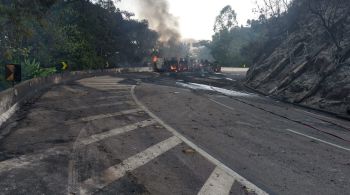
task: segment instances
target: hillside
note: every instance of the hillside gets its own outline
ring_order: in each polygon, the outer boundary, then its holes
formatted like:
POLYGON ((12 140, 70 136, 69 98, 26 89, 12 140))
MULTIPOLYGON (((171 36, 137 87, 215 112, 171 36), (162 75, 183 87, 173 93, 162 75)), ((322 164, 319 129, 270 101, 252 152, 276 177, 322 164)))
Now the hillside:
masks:
POLYGON ((346 117, 350 117, 350 18, 349 9, 350 3, 347 1, 319 1, 320 4, 314 4, 315 9, 311 9, 310 5, 302 1, 296 1, 294 8, 297 12, 297 16, 292 25, 293 28, 286 37, 282 38, 281 43, 270 52, 262 52, 248 72, 247 77, 246 85, 267 95, 273 96, 286 101, 303 105, 335 113, 346 117), (323 24, 321 18, 316 14, 315 10, 322 14, 327 21, 330 28, 330 32, 323 24))

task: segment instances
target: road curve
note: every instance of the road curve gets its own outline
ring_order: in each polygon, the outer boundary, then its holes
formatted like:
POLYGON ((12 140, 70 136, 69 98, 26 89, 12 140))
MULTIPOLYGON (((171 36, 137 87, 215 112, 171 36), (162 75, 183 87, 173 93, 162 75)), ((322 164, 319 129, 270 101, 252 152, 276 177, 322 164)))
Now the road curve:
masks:
POLYGON ((240 75, 230 77, 221 75, 213 75, 207 78, 192 76, 170 78, 166 76, 140 73, 93 77, 51 88, 26 105, 10 119, 6 123, 0 130, 4 137, 0 139, 0 194, 346 194, 350 192, 350 143, 349 122, 289 105, 249 93, 238 87, 233 89, 229 86, 239 86, 240 75), (223 86, 226 81, 230 84, 223 86))

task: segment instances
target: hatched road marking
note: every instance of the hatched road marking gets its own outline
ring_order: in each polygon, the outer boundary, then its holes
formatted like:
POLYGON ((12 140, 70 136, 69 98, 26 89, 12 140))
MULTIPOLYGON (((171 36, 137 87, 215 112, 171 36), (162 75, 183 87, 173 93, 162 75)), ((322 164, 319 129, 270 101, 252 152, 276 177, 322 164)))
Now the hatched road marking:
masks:
MULTIPOLYGON (((8 171, 17 168, 19 168, 30 165, 36 162, 49 157, 50 156, 55 156, 63 154, 68 154, 68 151, 58 148, 52 148, 42 152, 44 153, 29 155, 23 155, 19 157, 13 159, 2 161, 0 163, 0 172, 8 171)), ((105 139, 114 136, 131 131, 135 130, 139 128, 146 127, 157 123, 156 121, 152 119, 153 120, 148 120, 129 125, 119 128, 114 129, 100 134, 96 134, 84 139, 84 138, 81 139, 76 142, 78 146, 84 145, 88 145, 105 139)))
MULTIPOLYGON (((97 98, 97 100, 104 100, 118 98, 124 97, 123 98, 129 97, 129 94, 122 94, 124 95, 113 96, 109 96, 97 98)), ((123 93, 125 93, 124 91, 123 93)))
MULTIPOLYGON (((92 106, 85 106, 72 109, 76 110, 88 108, 104 107, 129 103, 136 104, 139 108, 107 114, 103 114, 81 118, 77 121, 90 121, 142 111, 147 113, 153 119, 146 120, 114 129, 101 133, 82 138, 82 130, 74 144, 73 154, 69 163, 68 186, 68 193, 73 193, 80 192, 80 194, 91 194, 97 190, 101 189, 124 176, 127 172, 132 171, 144 165, 182 143, 186 144, 195 150, 210 162, 217 166, 216 167, 198 194, 203 195, 224 195, 229 194, 232 186, 235 181, 245 186, 250 190, 259 195, 265 195, 267 193, 253 184, 200 148, 163 121, 146 108, 135 96, 135 85, 131 89, 131 94, 134 101, 119 102, 112 104, 104 104, 92 106), (81 183, 78 180, 78 173, 76 169, 77 154, 77 150, 81 147, 101 141, 111 137, 126 133, 141 128, 159 123, 166 129, 173 134, 173 136, 152 146, 137 154, 128 158, 121 163, 113 166, 106 169, 96 176, 87 179, 81 183)), ((57 148, 52 148, 40 154, 28 155, 23 155, 18 158, 0 162, 0 172, 31 165, 53 155, 69 154, 68 150, 57 148)))
POLYGON ((55 147, 57 148, 52 148, 47 150, 42 153, 37 154, 25 155, 20 156, 15 158, 3 161, 0 162, 0 173, 2 172, 9 171, 13 169, 20 168, 30 165, 31 165, 38 161, 48 157, 51 156, 56 156, 66 154, 70 153, 69 152, 67 149, 60 147, 55 147))
POLYGON ((217 167, 216 167, 198 194, 199 195, 228 195, 234 182, 235 181, 233 177, 224 171, 217 167))
POLYGON ((152 120, 147 120, 129 125, 119 128, 113 129, 109 131, 98 134, 93 135, 87 138, 83 138, 79 140, 78 139, 78 143, 84 145, 88 145, 105 139, 110 137, 114 136, 131 131, 141 128, 149 126, 157 123, 156 120, 150 119, 152 120))
POLYGON ((130 89, 130 87, 117 87, 109 86, 111 87, 107 86, 101 86, 97 87, 93 87, 100 90, 121 90, 121 91, 125 90, 129 91, 130 89))
POLYGON ((117 116, 119 116, 131 114, 143 111, 142 109, 129 109, 131 110, 126 110, 118 112, 112 113, 103 114, 90 116, 76 119, 66 121, 65 124, 70 124, 82 122, 87 122, 97 120, 109 118, 117 116))
POLYGON ((132 105, 135 103, 131 101, 123 101, 121 102, 112 103, 104 104, 95 105, 87 106, 75 107, 67 109, 65 110, 72 111, 86 109, 96 108, 105 107, 120 105, 127 104, 132 105))
POLYGON ((129 110, 121 111, 120 112, 104 114, 93 116, 82 118, 80 120, 85 122, 90 121, 97 120, 101 119, 108 118, 116 116, 126 115, 131 114, 138 112, 143 111, 142 109, 133 109, 129 110))
POLYGON ((191 147, 204 157, 209 161, 225 172, 230 175, 234 178, 234 180, 239 182, 250 190, 254 191, 257 195, 267 195, 268 193, 259 188, 255 185, 231 169, 215 158, 199 147, 182 135, 175 130, 175 129, 168 125, 158 117, 154 114, 138 100, 135 94, 135 90, 136 86, 132 86, 131 93, 133 98, 137 105, 141 108, 153 118, 160 124, 170 132, 180 139, 189 146, 191 147))
POLYGON ((152 146, 145 150, 125 160, 121 163, 111 167, 103 171, 99 176, 88 179, 83 182, 80 188, 80 194, 92 194, 96 190, 101 189, 122 177, 129 171, 135 170, 137 168, 146 164, 157 157, 173 148, 183 142, 178 138, 179 137, 174 136, 170 138, 157 144, 152 146))

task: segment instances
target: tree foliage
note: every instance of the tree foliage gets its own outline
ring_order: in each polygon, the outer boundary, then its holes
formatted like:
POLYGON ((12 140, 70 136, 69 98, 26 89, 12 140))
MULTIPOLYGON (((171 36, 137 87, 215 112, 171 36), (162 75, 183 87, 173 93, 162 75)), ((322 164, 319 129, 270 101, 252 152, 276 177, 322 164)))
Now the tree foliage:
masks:
POLYGON ((307 4, 310 11, 313 14, 319 19, 320 23, 324 28, 329 36, 334 45, 336 46, 339 51, 343 49, 342 48, 340 44, 340 41, 342 37, 343 31, 340 24, 343 24, 343 20, 347 18, 348 16, 342 11, 346 11, 349 12, 348 8, 349 7, 345 6, 348 2, 347 0, 309 0, 307 4), (346 16, 342 18, 341 16, 346 16))
POLYGON ((132 13, 121 11, 116 7, 113 0, 97 0, 93 1, 85 0, 34 0, 30 1, 20 0, 0 0, 0 63, 19 63, 23 66, 35 60, 42 68, 53 67, 58 63, 62 61, 67 62, 72 70, 91 69, 137 64, 143 63, 144 59, 150 55, 152 49, 157 42, 158 36, 156 32, 149 29, 147 21, 137 21, 132 19, 132 13))
POLYGON ((237 15, 230 5, 227 5, 222 9, 220 13, 216 18, 216 20, 214 26, 214 31, 215 33, 219 33, 221 31, 228 31, 237 26, 238 24, 237 19, 237 15))
POLYGON ((224 30, 217 33, 213 36, 213 39, 210 45, 211 53, 214 58, 220 65, 225 66, 233 66, 237 67, 250 64, 250 60, 241 54, 241 50, 245 45, 249 43, 250 40, 254 39, 255 34, 247 28, 243 27, 239 27, 229 30, 224 30))
MULTIPOLYGON (((290 44, 284 40, 288 39, 290 34, 297 31, 306 31, 304 21, 306 17, 310 18, 308 25, 322 33, 324 33, 323 42, 333 44, 337 50, 334 53, 334 57, 339 56, 346 44, 343 40, 347 32, 343 32, 348 21, 350 13, 348 0, 263 0, 258 2, 255 11, 259 15, 258 19, 247 21, 248 27, 244 28, 232 27, 227 23, 220 23, 228 26, 220 28, 220 30, 215 32, 211 45, 214 58, 223 65, 231 65, 236 66, 242 63, 249 63, 247 64, 258 63, 269 55, 282 43, 290 44)), ((286 50, 291 62, 293 61, 293 45, 285 45, 286 50)), ((221 12, 218 18, 225 18, 220 15, 226 12, 221 12)))
POLYGON ((235 11, 229 6, 225 6, 221 11, 219 15, 217 16, 214 28, 215 33, 212 38, 212 42, 208 45, 211 50, 211 53, 213 57, 220 65, 225 66, 241 66, 250 64, 250 60, 247 58, 241 55, 241 48, 247 44, 251 40, 256 36, 255 33, 248 28, 244 27, 239 27, 236 18, 237 16, 235 11))
POLYGON ((289 9, 292 5, 293 0, 263 0, 259 2, 257 1, 255 1, 255 3, 257 8, 254 10, 255 12, 268 18, 278 18, 282 16, 283 14, 287 13, 289 9))
POLYGON ((211 45, 212 53, 213 57, 223 66, 240 66, 244 65, 248 66, 255 62, 263 55, 267 55, 273 51, 288 35, 293 29, 298 17, 297 11, 294 8, 294 0, 263 0, 262 3, 257 3, 255 11, 259 15, 258 19, 248 20, 247 23, 248 27, 238 27, 237 22, 226 22, 230 19, 236 21, 236 15, 234 11, 230 6, 226 6, 220 13, 215 24, 214 29, 216 29, 211 45), (227 17, 228 13, 230 13, 235 16, 227 17))

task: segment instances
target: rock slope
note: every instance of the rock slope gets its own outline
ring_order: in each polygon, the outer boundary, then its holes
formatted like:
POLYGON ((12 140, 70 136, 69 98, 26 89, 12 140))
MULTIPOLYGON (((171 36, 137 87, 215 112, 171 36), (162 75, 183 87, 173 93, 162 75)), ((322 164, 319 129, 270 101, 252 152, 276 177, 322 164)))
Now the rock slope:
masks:
MULTIPOLYGON (((336 25, 340 26, 342 32, 340 42, 342 49, 340 50, 331 42, 326 29, 320 23, 319 19, 310 13, 303 13, 298 22, 298 28, 293 32, 291 32, 273 52, 260 58, 248 71, 246 85, 267 95, 273 96, 286 101, 334 113, 344 117, 350 118, 350 15, 348 10, 344 9, 337 19, 336 25)), ((344 5, 344 8, 349 7, 344 5)))

